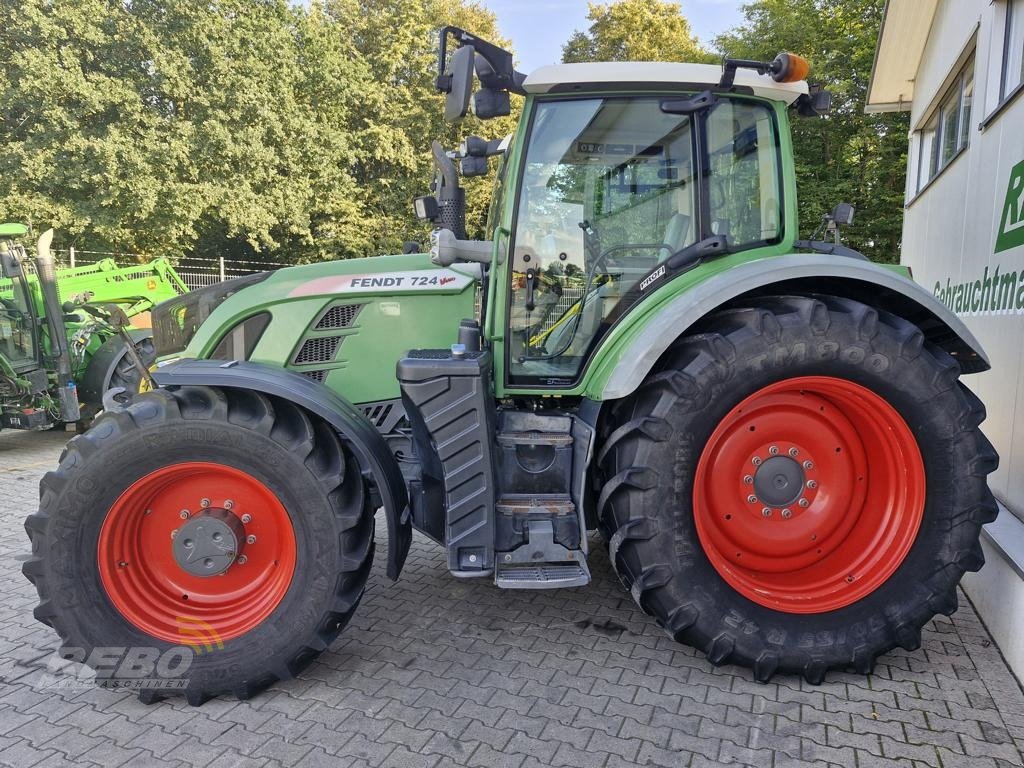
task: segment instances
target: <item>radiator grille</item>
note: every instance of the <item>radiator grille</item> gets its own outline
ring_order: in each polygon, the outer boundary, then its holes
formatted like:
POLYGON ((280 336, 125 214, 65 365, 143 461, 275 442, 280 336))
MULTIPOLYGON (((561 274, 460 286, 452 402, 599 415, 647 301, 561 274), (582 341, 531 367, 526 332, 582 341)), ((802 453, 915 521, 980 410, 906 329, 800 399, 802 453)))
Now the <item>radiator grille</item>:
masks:
POLYGON ((320 319, 315 326, 315 330, 327 330, 345 328, 352 326, 357 316, 364 305, 360 304, 350 304, 346 305, 336 305, 329 308, 320 319))
POLYGON ((307 338, 293 360, 293 364, 302 364, 333 361, 344 336, 327 336, 325 337, 307 338))
POLYGON ((301 373, 311 379, 318 382, 323 382, 327 373, 327 370, 315 370, 311 371, 302 371, 301 373))

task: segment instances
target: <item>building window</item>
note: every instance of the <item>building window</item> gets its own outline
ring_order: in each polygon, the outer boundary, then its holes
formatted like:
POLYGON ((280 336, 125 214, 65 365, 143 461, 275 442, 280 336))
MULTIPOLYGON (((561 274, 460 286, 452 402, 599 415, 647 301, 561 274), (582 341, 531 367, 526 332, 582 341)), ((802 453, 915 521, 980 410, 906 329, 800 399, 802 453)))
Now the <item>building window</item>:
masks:
POLYGON ((1003 52, 1000 100, 1004 100, 1014 92, 1024 81, 1024 0, 1010 0, 1007 5, 1007 14, 1003 52))
POLYGON ((916 191, 920 191, 950 163, 969 144, 970 124, 974 93, 974 69, 972 56, 969 63, 959 73, 924 126, 917 133, 917 182, 916 191))

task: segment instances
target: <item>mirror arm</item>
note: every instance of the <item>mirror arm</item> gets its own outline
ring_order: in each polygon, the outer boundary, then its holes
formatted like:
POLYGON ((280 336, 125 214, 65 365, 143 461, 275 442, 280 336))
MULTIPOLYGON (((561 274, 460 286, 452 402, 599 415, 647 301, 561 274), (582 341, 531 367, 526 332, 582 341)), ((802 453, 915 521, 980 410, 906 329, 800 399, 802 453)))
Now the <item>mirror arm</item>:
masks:
POLYGON ((438 266, 449 266, 457 262, 472 262, 488 265, 492 260, 494 241, 465 240, 458 239, 450 229, 435 229, 431 234, 431 261, 438 266))

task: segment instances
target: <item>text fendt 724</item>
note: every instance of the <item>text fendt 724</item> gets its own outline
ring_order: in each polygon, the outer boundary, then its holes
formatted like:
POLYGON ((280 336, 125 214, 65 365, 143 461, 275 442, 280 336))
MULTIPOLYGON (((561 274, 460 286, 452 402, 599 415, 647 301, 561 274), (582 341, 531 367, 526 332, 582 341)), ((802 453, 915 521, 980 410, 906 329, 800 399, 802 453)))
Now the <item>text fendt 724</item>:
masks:
MULTIPOLYGON (((398 579, 415 529, 444 547, 454 579, 488 579, 509 590, 580 587, 588 583, 587 530, 599 529, 617 573, 637 603, 675 639, 703 651, 711 663, 745 665, 759 682, 783 672, 819 683, 832 668, 870 672, 877 656, 895 647, 917 649, 925 622, 957 609, 956 587, 964 572, 981 568, 980 529, 997 511, 986 481, 998 458, 979 429, 985 407, 958 379, 990 365, 968 328, 899 267, 874 264, 839 243, 836 228, 853 219, 846 204, 824 217, 825 238, 799 239, 790 117, 827 111, 829 94, 805 83, 806 61, 785 53, 771 62, 727 60, 720 66, 674 63, 595 63, 548 66, 523 77, 507 52, 456 27, 442 31, 438 81, 448 120, 509 114, 510 93, 525 96, 519 127, 505 140, 468 137, 457 151, 434 146, 434 194, 415 200, 416 214, 435 223, 430 252, 318 263, 234 280, 163 303, 154 312, 159 388, 110 407, 42 480, 40 508, 26 520, 33 553, 23 568, 42 598, 34 614, 59 633, 63 648, 94 665, 93 648, 180 647, 201 627, 218 645, 194 657, 183 693, 195 705, 222 693, 245 698, 302 670, 333 642, 358 607, 374 555, 374 512, 382 507, 387 523, 387 575, 398 579), (461 177, 485 173, 490 155, 500 162, 484 242, 466 239, 461 177)), ((141 697, 150 701, 167 694, 156 670, 141 697)))

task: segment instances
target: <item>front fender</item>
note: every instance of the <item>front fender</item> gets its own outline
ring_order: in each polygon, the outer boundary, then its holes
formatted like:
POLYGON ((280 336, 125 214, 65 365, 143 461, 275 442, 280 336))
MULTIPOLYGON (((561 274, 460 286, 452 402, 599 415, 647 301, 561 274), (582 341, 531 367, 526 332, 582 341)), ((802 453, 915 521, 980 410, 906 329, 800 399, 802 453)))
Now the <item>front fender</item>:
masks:
POLYGON ((625 397, 635 390, 675 339, 687 332, 697 321, 731 301, 747 296, 828 294, 850 298, 903 317, 921 328, 927 339, 943 348, 957 359, 966 374, 988 370, 991 365, 980 344, 962 320, 923 287, 894 270, 871 262, 817 254, 792 254, 746 262, 713 275, 668 301, 650 317, 646 318, 644 327, 637 333, 623 337, 614 351, 608 350, 616 360, 605 380, 598 399, 611 400, 625 397))
POLYGON ((389 538, 387 576, 393 580, 398 578, 412 542, 412 528, 406 487, 396 460, 381 435, 366 417, 349 402, 325 386, 302 375, 272 366, 251 362, 184 359, 159 368, 153 375, 158 385, 165 387, 177 385, 203 385, 224 388, 248 389, 290 401, 329 423, 353 450, 364 468, 369 470, 379 492, 385 511, 389 538))

